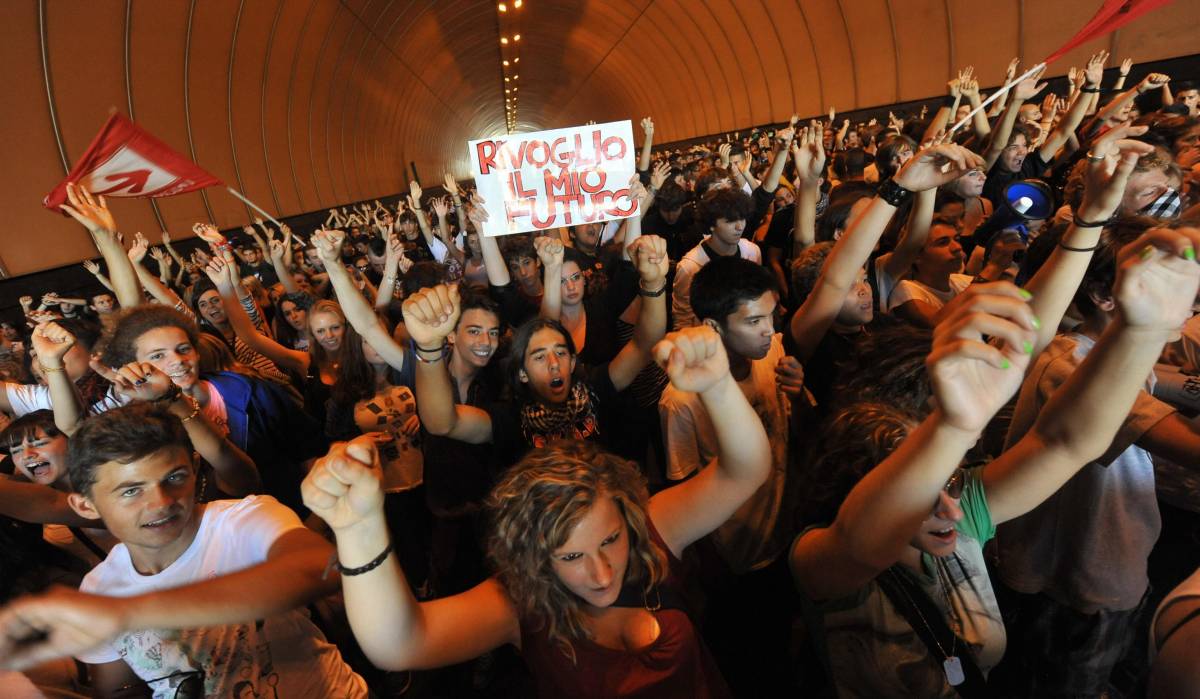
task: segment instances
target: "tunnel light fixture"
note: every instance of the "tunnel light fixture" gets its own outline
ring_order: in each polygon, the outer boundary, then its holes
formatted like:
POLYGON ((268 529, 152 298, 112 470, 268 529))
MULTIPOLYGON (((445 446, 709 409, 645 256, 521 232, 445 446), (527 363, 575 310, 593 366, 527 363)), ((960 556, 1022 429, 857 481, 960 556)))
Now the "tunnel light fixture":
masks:
POLYGON ((507 37, 501 36, 500 41, 502 45, 508 45, 509 41, 507 37))
POLYGON ((503 66, 507 66, 506 67, 510 65, 510 62, 507 60, 503 60, 502 63, 503 66))
POLYGON ((516 33, 513 37, 513 41, 515 42, 519 42, 521 37, 521 35, 516 33))
POLYGON ((513 64, 519 63, 520 58, 518 57, 517 57, 512 60, 513 64))
POLYGON ((513 5, 514 9, 519 9, 521 8, 523 4, 523 0, 514 0, 513 5))
POLYGON ((498 8, 499 12, 506 12, 508 8, 507 7, 506 3, 502 2, 498 4, 498 8))

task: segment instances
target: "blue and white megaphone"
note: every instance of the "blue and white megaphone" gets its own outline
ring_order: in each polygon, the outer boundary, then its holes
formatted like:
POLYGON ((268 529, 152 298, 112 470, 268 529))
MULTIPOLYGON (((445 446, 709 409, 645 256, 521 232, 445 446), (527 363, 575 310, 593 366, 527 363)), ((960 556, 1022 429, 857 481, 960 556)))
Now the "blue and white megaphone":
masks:
POLYGON ((996 233, 1007 230, 1016 230, 1021 236, 1023 241, 1028 242, 1029 234, 1028 222, 1045 220, 1053 217, 1055 210, 1055 201, 1051 188, 1039 179, 1014 181, 1005 187, 1003 204, 994 211, 991 216, 978 227, 972 236, 977 244, 986 246, 996 233))

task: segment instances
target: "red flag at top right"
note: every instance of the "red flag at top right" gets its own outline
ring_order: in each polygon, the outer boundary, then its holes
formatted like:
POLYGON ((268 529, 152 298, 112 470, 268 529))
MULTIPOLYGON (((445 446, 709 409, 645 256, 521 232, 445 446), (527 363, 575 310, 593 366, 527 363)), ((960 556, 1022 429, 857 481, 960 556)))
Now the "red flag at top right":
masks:
POLYGON ((1172 0, 1105 0, 1093 18, 1073 37, 1064 45, 1044 60, 1045 64, 1052 62, 1072 49, 1095 38, 1116 30, 1147 12, 1168 4, 1172 0))

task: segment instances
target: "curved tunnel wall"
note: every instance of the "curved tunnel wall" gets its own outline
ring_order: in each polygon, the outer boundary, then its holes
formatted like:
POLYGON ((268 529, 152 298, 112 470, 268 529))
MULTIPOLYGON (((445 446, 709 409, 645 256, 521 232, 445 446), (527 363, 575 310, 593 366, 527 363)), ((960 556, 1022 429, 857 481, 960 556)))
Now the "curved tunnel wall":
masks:
MULTIPOLYGON (((0 5, 7 40, 2 45, 4 160, 0 182, 7 224, 0 236, 0 257, 12 275, 50 268, 94 255, 88 236, 73 222, 42 210, 40 201, 84 149, 112 107, 120 110, 273 213, 289 215, 401 191, 414 165, 425 183, 440 180, 443 170, 466 174, 466 140, 504 131, 505 121, 500 35, 521 32, 517 129, 531 130, 652 115, 658 141, 666 142, 825 112, 831 106, 848 110, 938 95, 957 68, 974 63, 983 85, 998 84, 1009 56, 1037 61, 1072 35, 1098 7, 1098 0, 1005 0, 987 4, 958 0, 527 0, 501 18, 494 1, 456 0, 15 0, 0 5)), ((1200 3, 1180 1, 1149 14, 1109 37, 1082 46, 1051 67, 1056 76, 1100 47, 1141 62, 1195 53, 1200 3)), ((210 219, 222 228, 247 223, 247 208, 221 189, 160 200, 118 200, 112 205, 123 230, 189 235, 192 222, 210 219)))

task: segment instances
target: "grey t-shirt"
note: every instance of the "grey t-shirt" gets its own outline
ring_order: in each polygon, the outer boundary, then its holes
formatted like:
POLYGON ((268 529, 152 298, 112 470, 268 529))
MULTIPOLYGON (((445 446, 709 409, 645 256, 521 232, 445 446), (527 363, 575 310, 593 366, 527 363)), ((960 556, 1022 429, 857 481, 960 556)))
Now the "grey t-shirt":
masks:
MULTIPOLYGON (((998 568, 1001 580, 1013 589, 1026 594, 1043 593, 1060 603, 1083 613, 1135 609, 1147 589, 1147 559, 1162 527, 1155 491, 1154 467, 1148 453, 1133 443, 1176 409, 1142 391, 1105 455, 1080 469, 1059 491, 1029 513, 999 526, 997 537, 998 568)), ((1057 336, 1035 363, 1021 388, 1006 446, 1011 446, 1027 433, 1052 394, 1061 386, 1094 346, 1094 340, 1078 333, 1057 336)))

